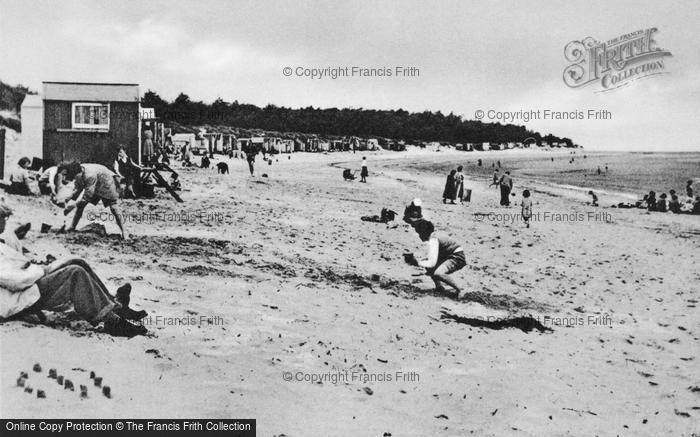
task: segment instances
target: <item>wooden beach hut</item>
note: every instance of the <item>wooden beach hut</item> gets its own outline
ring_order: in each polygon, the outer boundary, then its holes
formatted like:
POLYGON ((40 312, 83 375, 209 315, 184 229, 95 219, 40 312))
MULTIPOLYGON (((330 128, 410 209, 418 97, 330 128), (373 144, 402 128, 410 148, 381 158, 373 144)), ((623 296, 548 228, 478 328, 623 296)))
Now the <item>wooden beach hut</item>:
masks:
MULTIPOLYGON (((142 153, 139 86, 135 84, 107 83, 51 82, 43 82, 42 98, 43 102, 42 157, 47 165, 69 160, 77 160, 84 162, 100 163, 111 166, 116 156, 118 146, 123 145, 134 160, 141 163, 142 153)), ((37 138, 38 134, 30 134, 37 138)))

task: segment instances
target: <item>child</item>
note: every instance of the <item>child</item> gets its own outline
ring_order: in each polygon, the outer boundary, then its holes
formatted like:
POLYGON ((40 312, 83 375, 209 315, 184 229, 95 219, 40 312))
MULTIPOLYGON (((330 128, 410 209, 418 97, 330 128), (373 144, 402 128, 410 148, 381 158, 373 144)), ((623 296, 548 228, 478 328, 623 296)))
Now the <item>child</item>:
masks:
POLYGON ((433 235, 434 231, 434 226, 431 221, 421 220, 415 223, 414 227, 421 241, 425 242, 428 250, 427 258, 419 260, 412 253, 405 256, 406 262, 412 265, 425 268, 427 275, 434 281, 437 292, 444 292, 445 288, 440 283, 444 283, 450 286, 456 291, 458 300, 463 297, 462 291, 456 283, 448 275, 462 269, 466 264, 463 248, 451 239, 442 236, 438 237, 433 235))
POLYGON ((681 213, 681 205, 677 195, 673 194, 671 197, 671 201, 669 203, 668 208, 672 213, 676 213, 677 214, 681 213))
POLYGON ((121 232, 122 240, 127 239, 120 210, 117 205, 119 198, 114 172, 99 164, 82 164, 75 162, 63 163, 58 166, 57 173, 61 175, 61 180, 75 181, 71 199, 77 201, 75 214, 71 225, 66 231, 75 231, 88 202, 96 206, 101 200, 105 208, 109 208, 121 232), (78 199, 82 192, 82 199, 78 199))
POLYGON ((596 194, 591 190, 589 190, 588 194, 592 196, 592 206, 597 207, 598 205, 598 198, 596 194))
POLYGON ((532 201, 530 198, 530 193, 527 189, 523 191, 523 199, 521 205, 521 213, 524 220, 527 228, 531 227, 530 226, 529 221, 531 217, 532 213, 532 201))
POLYGON ((668 211, 667 196, 664 192, 660 195, 660 199, 657 202, 656 207, 656 211, 659 212, 666 212, 668 211))
POLYGON ((414 198, 411 203, 405 208, 404 212, 403 221, 413 226, 419 221, 425 219, 422 208, 422 201, 418 198, 414 198))
POLYGON ((366 177, 368 176, 368 172, 366 156, 362 158, 361 173, 361 178, 360 182, 362 182, 366 183, 366 177))
POLYGON ((31 182, 32 178, 28 170, 30 166, 31 162, 28 157, 22 157, 19 161, 16 168, 11 172, 9 177, 11 185, 7 191, 12 194, 25 195, 29 196, 33 194, 31 187, 31 182))
POLYGON ((181 184, 179 180, 179 175, 175 173, 172 173, 170 178, 170 182, 171 188, 175 191, 180 191, 181 189, 181 184))

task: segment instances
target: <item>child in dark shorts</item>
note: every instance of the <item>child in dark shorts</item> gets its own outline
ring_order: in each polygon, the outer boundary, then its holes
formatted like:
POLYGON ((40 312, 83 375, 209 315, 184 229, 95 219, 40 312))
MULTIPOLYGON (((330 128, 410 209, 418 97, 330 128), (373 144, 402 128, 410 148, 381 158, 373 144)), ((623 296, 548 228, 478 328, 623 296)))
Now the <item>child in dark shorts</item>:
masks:
POLYGON ((459 244, 446 237, 438 236, 434 236, 434 226, 431 221, 423 220, 419 220, 414 224, 414 228, 418 234, 420 239, 427 244, 428 250, 427 258, 419 260, 412 254, 407 256, 406 260, 409 264, 425 268, 427 275, 434 281, 437 292, 444 292, 445 289, 441 283, 447 284, 456 291, 458 300, 463 297, 463 291, 449 275, 463 268, 466 264, 466 260, 463 249, 459 244))
POLYGON ((72 223, 68 231, 75 230, 82 216, 84 209, 88 203, 96 205, 101 201, 106 208, 109 208, 121 232, 122 239, 126 239, 126 235, 124 230, 122 216, 117 206, 117 201, 119 197, 116 180, 115 181, 116 174, 100 164, 81 164, 77 162, 63 163, 58 167, 57 172, 68 181, 75 180, 75 188, 71 198, 76 201, 82 192, 82 199, 78 201, 72 223))

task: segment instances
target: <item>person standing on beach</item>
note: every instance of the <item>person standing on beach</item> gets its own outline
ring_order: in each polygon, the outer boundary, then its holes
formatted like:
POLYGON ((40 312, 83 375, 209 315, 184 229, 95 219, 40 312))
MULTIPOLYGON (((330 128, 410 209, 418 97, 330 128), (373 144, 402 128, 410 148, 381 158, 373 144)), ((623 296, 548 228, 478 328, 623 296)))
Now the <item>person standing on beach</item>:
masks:
POLYGON ((457 299, 461 299, 463 296, 461 288, 448 275, 462 269, 466 264, 466 258, 462 247, 454 241, 446 237, 440 236, 434 236, 434 226, 431 221, 421 220, 415 223, 414 227, 421 241, 425 242, 427 247, 427 256, 419 260, 412 254, 406 254, 405 259, 408 264, 426 269, 426 274, 434 281, 436 292, 444 292, 443 282, 455 290, 457 299))
POLYGON ((513 181, 510 175, 510 171, 506 171, 499 181, 500 191, 501 196, 500 203, 501 206, 510 206, 510 193, 513 187, 513 181))
POLYGON ((453 169, 448 175, 446 181, 445 186, 443 192, 443 203, 446 203, 447 198, 448 200, 449 198, 454 205, 454 199, 453 201, 455 186, 455 178, 456 170, 453 169))
POLYGON ((140 175, 141 169, 128 155, 124 146, 120 145, 118 151, 117 157, 114 163, 114 170, 118 177, 124 180, 126 186, 124 194, 124 198, 136 198, 136 195, 134 191, 134 185, 140 175))
POLYGON ((366 183, 367 181, 366 179, 368 175, 368 170, 366 157, 363 156, 362 160, 361 169, 361 178, 360 182, 366 183))
POLYGON ((464 195, 464 181, 463 166, 459 165, 457 171, 454 177, 454 181, 455 187, 452 200, 454 204, 456 199, 459 199, 461 205, 464 195))
POLYGON ((60 164, 57 171, 62 180, 75 181, 73 194, 69 197, 73 200, 78 200, 82 192, 82 198, 76 203, 76 211, 71 225, 66 231, 74 231, 77 226, 88 203, 95 205, 101 201, 105 207, 110 209, 121 232, 122 239, 126 239, 121 212, 117 206, 119 197, 116 180, 116 174, 100 164, 81 164, 73 160, 73 162, 60 164))
POLYGON ((254 169, 255 157, 257 153, 257 151, 253 145, 250 145, 245 153, 251 177, 252 176, 254 176, 254 169))
POLYGON ((523 199, 521 203, 521 214, 527 228, 531 227, 530 226, 529 222, 532 215, 532 201, 530 197, 530 193, 527 189, 523 191, 523 199))

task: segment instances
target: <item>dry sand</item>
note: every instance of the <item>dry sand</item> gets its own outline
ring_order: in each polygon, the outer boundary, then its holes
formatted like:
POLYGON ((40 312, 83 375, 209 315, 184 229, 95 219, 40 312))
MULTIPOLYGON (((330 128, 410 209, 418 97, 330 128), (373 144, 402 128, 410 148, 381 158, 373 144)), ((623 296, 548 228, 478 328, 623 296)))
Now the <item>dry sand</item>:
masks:
MULTIPOLYGON (((0 325, 0 409, 2 417, 150 418, 161 417, 256 418, 260 436, 391 435, 395 436, 462 435, 691 435, 699 430, 700 411, 698 218, 604 208, 596 210, 547 186, 516 180, 516 193, 525 185, 534 189, 534 212, 569 213, 608 212, 610 222, 589 219, 557 222, 542 219, 527 230, 523 225, 478 214, 502 213, 519 215, 519 208, 499 208, 496 191, 485 180, 467 181, 474 198, 468 207, 441 204, 443 177, 403 171, 402 163, 411 160, 475 160, 488 154, 416 151, 396 154, 369 154, 370 183, 343 182, 340 167, 359 169, 360 154, 298 154, 258 168, 272 177, 249 178, 244 160, 232 160, 230 175, 218 176, 214 170, 182 169, 184 204, 177 204, 161 189, 157 199, 122 202, 126 214, 161 214, 158 219, 126 225, 134 238, 128 242, 86 234, 58 235, 36 233, 42 222, 61 226, 64 216, 45 199, 7 199, 16 211, 13 221, 31 220, 34 230, 25 242, 38 256, 75 254, 87 258, 112 289, 125 282, 133 283, 132 303, 153 315, 150 337, 112 338, 67 315, 50 314, 50 326, 15 321, 0 325), (402 262, 402 253, 420 248, 418 237, 403 223, 396 228, 359 220, 388 206, 400 214, 413 197, 421 197, 438 230, 462 242, 469 265, 455 276, 470 291, 468 303, 432 293, 430 280, 402 262), (112 388, 113 399, 106 399, 91 385, 89 398, 83 400, 45 377, 49 367, 83 385, 92 369, 112 388), (294 378, 307 374, 347 374, 348 381, 315 383, 283 380, 284 371, 294 378), (47 392, 47 399, 38 399, 13 386, 20 371, 30 372, 29 385, 47 392), (155 316, 195 319, 190 326, 169 326, 155 316), (163 214, 184 212, 186 221, 163 221, 163 214), (392 380, 364 382, 362 374, 392 380), (573 326, 561 326, 552 318, 571 319, 573 326), (40 375, 30 370, 37 361, 44 367, 40 375)), ((114 222, 106 222, 107 231, 116 235, 114 222)))

